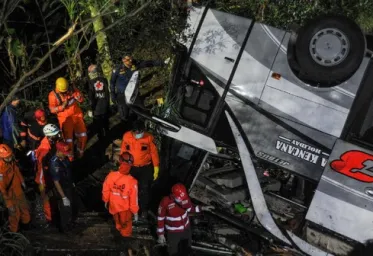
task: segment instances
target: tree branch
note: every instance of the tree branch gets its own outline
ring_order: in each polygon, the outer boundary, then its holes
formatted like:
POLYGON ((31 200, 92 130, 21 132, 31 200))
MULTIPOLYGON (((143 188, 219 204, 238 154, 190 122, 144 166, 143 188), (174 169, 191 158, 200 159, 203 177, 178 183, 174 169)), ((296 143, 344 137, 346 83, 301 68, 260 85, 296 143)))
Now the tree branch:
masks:
MULTIPOLYGON (((45 74, 34 79, 29 83, 21 87, 22 84, 25 80, 27 78, 36 72, 49 57, 63 42, 59 40, 56 41, 60 44, 55 44, 38 62, 33 69, 22 75, 20 79, 10 88, 12 88, 10 92, 0 106, 0 114, 2 111, 9 102, 12 97, 18 92, 38 82, 54 73, 62 68, 72 61, 74 57, 71 58, 65 61, 58 66, 51 70, 45 74)), ((148 0, 147 2, 131 13, 124 16, 108 26, 98 31, 93 35, 89 41, 79 52, 80 54, 89 48, 90 44, 94 41, 99 33, 106 31, 119 24, 128 18, 132 17, 136 15, 145 9, 153 0, 148 0)), ((86 26, 85 26, 71 34, 70 29, 69 29, 68 33, 63 36, 64 41, 68 40, 70 37, 83 31, 86 26)), ((93 22, 97 16, 89 20, 93 22)), ((71 26, 75 27, 76 25, 71 26)), ((90 25, 91 23, 87 24, 90 25)))

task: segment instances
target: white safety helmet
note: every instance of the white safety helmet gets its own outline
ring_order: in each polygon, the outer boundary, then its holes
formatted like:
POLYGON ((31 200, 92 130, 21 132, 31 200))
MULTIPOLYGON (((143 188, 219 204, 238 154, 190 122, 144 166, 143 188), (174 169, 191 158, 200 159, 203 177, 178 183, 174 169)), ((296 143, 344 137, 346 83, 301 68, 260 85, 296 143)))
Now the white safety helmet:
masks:
POLYGON ((51 137, 57 135, 60 131, 60 130, 56 125, 52 124, 48 124, 44 126, 43 131, 44 135, 48 137, 51 137))

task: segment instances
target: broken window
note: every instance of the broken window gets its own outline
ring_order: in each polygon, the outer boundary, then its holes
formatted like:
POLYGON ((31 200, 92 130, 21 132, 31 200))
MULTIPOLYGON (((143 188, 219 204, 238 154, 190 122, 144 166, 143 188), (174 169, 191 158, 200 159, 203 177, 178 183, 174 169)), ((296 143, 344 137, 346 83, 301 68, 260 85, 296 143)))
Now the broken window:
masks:
POLYGON ((207 78, 197 66, 193 63, 192 63, 189 74, 188 81, 187 85, 186 85, 181 108, 181 114, 182 118, 188 121, 203 127, 206 127, 210 119, 217 102, 217 94, 214 89, 212 85, 207 78))

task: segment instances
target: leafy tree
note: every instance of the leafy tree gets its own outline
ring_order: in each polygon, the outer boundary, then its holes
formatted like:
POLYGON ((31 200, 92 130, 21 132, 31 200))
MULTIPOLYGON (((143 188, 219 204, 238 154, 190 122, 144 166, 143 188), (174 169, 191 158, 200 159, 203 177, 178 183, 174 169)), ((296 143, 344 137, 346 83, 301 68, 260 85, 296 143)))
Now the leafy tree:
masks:
POLYGON ((249 0, 234 0, 228 1, 220 0, 216 0, 213 6, 218 9, 223 11, 250 18, 255 17, 257 21, 263 22, 270 25, 281 28, 285 28, 291 24, 303 24, 307 20, 322 14, 332 13, 345 15, 356 21, 366 33, 373 33, 373 18, 371 14, 373 10, 373 1, 367 0, 249 0))

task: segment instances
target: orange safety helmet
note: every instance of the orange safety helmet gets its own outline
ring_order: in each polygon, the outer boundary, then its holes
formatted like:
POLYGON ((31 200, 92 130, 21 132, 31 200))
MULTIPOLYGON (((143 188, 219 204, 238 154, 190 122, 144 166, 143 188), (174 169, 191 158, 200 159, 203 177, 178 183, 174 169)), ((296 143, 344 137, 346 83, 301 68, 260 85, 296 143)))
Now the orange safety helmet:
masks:
POLYGON ((13 154, 12 150, 8 145, 4 144, 0 144, 0 158, 7 158, 12 156, 13 154))
POLYGON ((187 189, 186 188, 183 184, 179 183, 173 185, 171 190, 172 192, 172 196, 173 196, 175 200, 180 202, 187 199, 188 197, 187 189))

